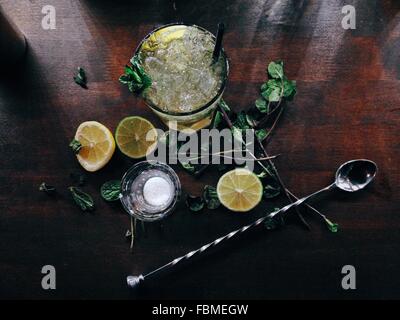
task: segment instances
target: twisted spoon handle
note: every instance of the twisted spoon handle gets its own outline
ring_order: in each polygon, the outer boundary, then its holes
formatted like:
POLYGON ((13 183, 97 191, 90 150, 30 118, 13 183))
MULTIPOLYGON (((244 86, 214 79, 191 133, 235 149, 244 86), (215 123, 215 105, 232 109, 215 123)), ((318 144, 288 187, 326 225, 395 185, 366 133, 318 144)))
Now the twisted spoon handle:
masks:
POLYGON ((243 233, 259 225, 269 218, 273 218, 275 216, 280 213, 284 213, 293 207, 299 205, 318 194, 325 191, 332 189, 336 184, 332 184, 314 193, 302 198, 291 204, 289 204, 282 208, 273 212, 266 216, 260 218, 248 225, 244 226, 225 235, 211 242, 204 245, 198 249, 190 252, 185 255, 181 256, 162 266, 144 275, 134 276, 127 276, 127 283, 129 287, 135 287, 146 278, 151 276, 159 272, 164 269, 172 267, 184 260, 187 260, 198 254, 203 252, 210 248, 215 246, 221 243, 222 241, 227 240, 235 236, 235 235, 243 233))

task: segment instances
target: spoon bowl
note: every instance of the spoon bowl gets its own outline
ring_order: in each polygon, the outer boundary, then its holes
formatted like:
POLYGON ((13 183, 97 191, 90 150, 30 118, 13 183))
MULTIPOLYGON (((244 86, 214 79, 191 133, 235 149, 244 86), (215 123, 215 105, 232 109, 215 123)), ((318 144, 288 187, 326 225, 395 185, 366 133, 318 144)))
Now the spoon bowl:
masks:
POLYGON ((360 190, 364 188, 373 180, 376 175, 378 169, 376 163, 370 160, 362 159, 355 159, 347 162, 341 165, 338 169, 336 173, 335 181, 335 185, 340 189, 347 192, 355 192, 360 190))

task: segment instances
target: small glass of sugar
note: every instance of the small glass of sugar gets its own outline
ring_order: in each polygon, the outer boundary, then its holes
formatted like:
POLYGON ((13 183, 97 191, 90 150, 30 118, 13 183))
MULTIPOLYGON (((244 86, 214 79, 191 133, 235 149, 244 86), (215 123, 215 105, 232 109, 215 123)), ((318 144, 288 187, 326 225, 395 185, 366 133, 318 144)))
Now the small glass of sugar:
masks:
POLYGON ((125 174, 122 179, 121 188, 121 194, 120 199, 123 206, 127 212, 136 218, 143 221, 155 221, 164 218, 172 212, 180 195, 181 188, 179 179, 174 170, 169 166, 160 162, 150 161, 143 161, 132 166, 125 174))

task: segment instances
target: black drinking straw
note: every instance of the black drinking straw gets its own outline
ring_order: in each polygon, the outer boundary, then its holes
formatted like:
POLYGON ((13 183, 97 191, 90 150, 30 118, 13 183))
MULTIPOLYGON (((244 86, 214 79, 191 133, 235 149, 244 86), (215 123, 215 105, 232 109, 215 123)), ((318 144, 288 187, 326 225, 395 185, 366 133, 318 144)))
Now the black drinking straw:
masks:
POLYGON ((218 29, 216 39, 215 45, 213 53, 213 63, 217 62, 222 48, 222 42, 225 28, 224 23, 220 22, 218 25, 218 29))

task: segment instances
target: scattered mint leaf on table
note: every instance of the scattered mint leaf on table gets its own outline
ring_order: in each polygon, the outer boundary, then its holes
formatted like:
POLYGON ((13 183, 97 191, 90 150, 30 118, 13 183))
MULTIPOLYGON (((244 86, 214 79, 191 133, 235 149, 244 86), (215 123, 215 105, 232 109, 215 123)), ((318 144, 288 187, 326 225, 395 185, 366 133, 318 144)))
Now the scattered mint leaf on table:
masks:
POLYGON ((186 200, 186 204, 189 209, 194 212, 198 212, 202 210, 204 207, 204 201, 202 197, 198 197, 189 195, 187 195, 186 200))
POLYGON ((77 75, 73 77, 75 83, 84 88, 87 89, 87 79, 85 71, 82 67, 78 67, 78 71, 77 75))
POLYGON ((220 202, 217 193, 216 188, 212 186, 206 185, 204 188, 203 193, 203 197, 204 201, 206 204, 207 208, 211 210, 216 209, 220 206, 220 202))
POLYGON ((90 211, 94 210, 95 207, 93 199, 90 195, 84 192, 83 191, 76 187, 72 186, 68 188, 75 203, 84 211, 90 211))
POLYGON ((56 192, 56 188, 53 186, 49 185, 44 182, 42 182, 39 187, 39 191, 45 192, 46 193, 50 195, 54 194, 56 192))
POLYGON ((119 180, 112 180, 104 183, 101 187, 100 191, 102 198, 106 201, 111 202, 119 200, 119 198, 121 191, 121 181, 119 180))
POLYGON ((194 174, 196 170, 195 171, 195 166, 189 162, 180 162, 182 161, 179 162, 182 167, 188 172, 192 174, 194 174))

